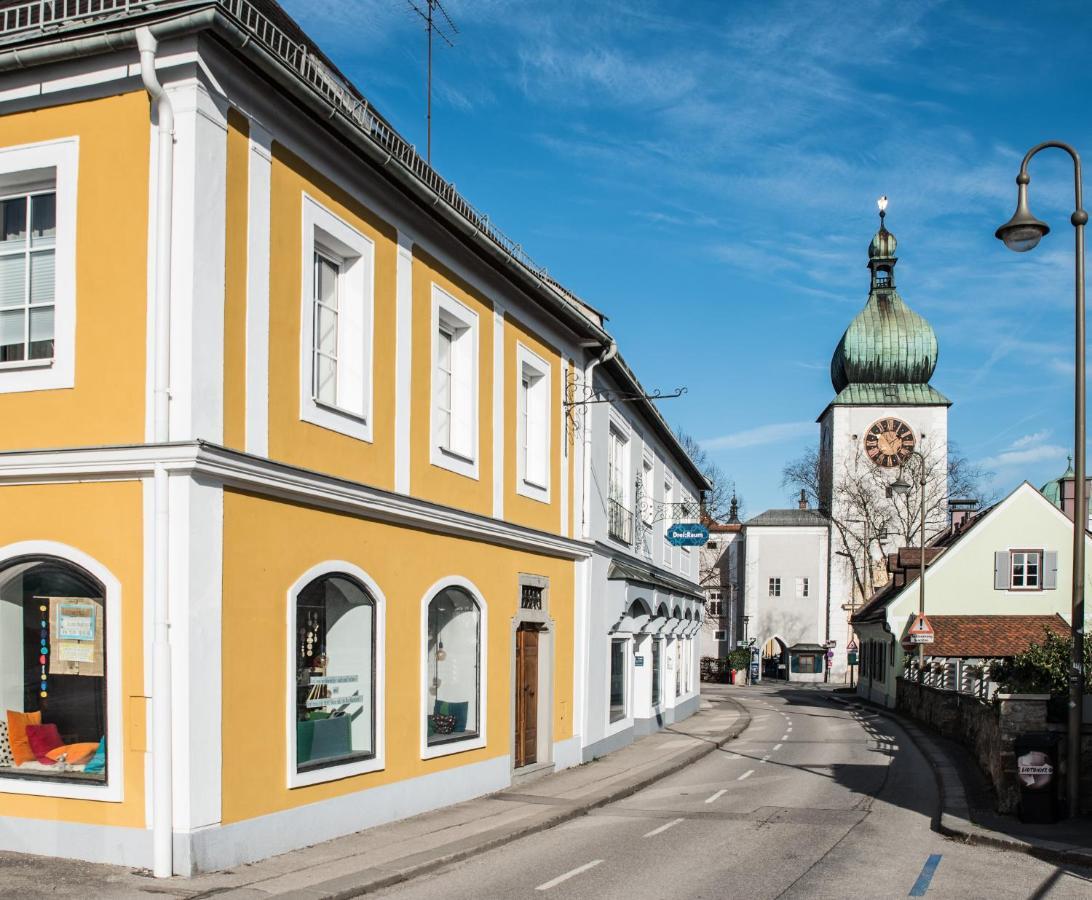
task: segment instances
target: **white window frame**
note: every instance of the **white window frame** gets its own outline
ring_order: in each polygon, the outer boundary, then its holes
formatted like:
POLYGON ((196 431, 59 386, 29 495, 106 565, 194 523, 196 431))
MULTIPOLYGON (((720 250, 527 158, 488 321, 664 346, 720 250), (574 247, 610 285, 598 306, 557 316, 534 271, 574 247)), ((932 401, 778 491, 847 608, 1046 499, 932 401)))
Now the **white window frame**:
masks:
POLYGON ((289 790, 385 769, 385 620, 386 600, 376 582, 360 568, 344 560, 329 560, 317 564, 302 574, 287 592, 286 645, 285 667, 286 679, 285 709, 286 713, 286 779, 289 790), (342 574, 357 580, 367 591, 374 604, 374 700, 374 732, 373 736, 374 756, 366 759, 300 772, 296 771, 296 672, 298 645, 296 622, 298 593, 317 578, 334 574, 342 574))
POLYGON ((374 242, 304 192, 302 204, 300 387, 300 420, 367 442, 373 441, 373 415, 374 376, 373 369, 375 252, 374 242), (315 253, 332 260, 338 267, 338 402, 321 402, 315 395, 314 369, 315 345, 315 253))
POLYGON ((632 726, 633 716, 633 694, 632 687, 634 642, 632 636, 611 634, 608 637, 608 656, 606 670, 606 683, 605 726, 607 735, 612 734, 632 726), (623 716, 617 720, 611 721, 610 699, 611 683, 611 676, 610 655, 614 641, 619 641, 623 643, 623 663, 624 673, 623 696, 623 716))
POLYGON ((488 703, 488 608, 483 595, 471 581, 457 575, 441 579, 428 588, 422 598, 420 608, 420 712, 418 719, 421 759, 430 759, 457 754, 486 747, 487 741, 488 703), (478 736, 473 738, 428 745, 425 719, 429 715, 428 630, 428 611, 431 601, 443 590, 450 587, 458 587, 466 591, 479 608, 479 673, 478 736))
POLYGON ((521 343, 517 342, 517 382, 515 386, 517 407, 517 493, 540 502, 549 503, 551 498, 552 439, 553 397, 552 371, 550 363, 521 343), (532 451, 531 442, 537 435, 540 444, 539 449, 542 455, 542 471, 538 473, 528 472, 529 455, 532 451), (525 380, 532 381, 529 390, 525 392, 523 386, 525 380), (536 411, 537 406, 538 423, 533 423, 531 417, 536 411), (527 409, 522 408, 526 400, 527 409))
POLYGON ((97 580, 104 588, 105 619, 106 623, 104 641, 106 660, 106 784, 81 784, 24 778, 14 775, 0 776, 0 794, 15 794, 121 803, 124 799, 124 773, 123 766, 127 743, 123 736, 122 708, 123 660, 121 646, 122 620, 122 603, 121 584, 115 576, 95 559, 71 546, 50 541, 35 540, 16 543, 0 548, 0 568, 20 557, 53 557, 83 569, 97 580))
POLYGON ((652 457, 643 452, 642 457, 642 492, 637 501, 641 520, 645 527, 651 529, 655 516, 655 503, 654 499, 655 481, 655 463, 652 457))
POLYGON ((76 281, 76 235, 79 137, 69 137, 53 141, 23 145, 0 149, 0 194, 4 194, 53 188, 56 195, 56 219, 54 267, 54 356, 48 359, 14 361, 0 365, 0 394, 75 387, 76 281))
POLYGON ((810 581, 808 576, 800 576, 796 578, 796 597, 799 599, 809 598, 810 594, 810 581))
POLYGON ((781 597, 781 578, 775 576, 773 577, 769 577, 768 584, 768 597, 781 597))
POLYGON ((663 522, 663 565, 667 568, 672 568, 674 546, 670 543, 668 535, 669 530, 674 523, 675 511, 672 505, 675 488, 675 482, 671 473, 666 471, 663 480, 663 507, 664 511, 663 522))
POLYGON ((719 641, 724 641, 728 640, 728 634, 727 630, 714 630, 714 640, 719 641))
POLYGON ((432 287, 431 341, 429 389, 430 417, 430 463, 475 480, 479 478, 479 318, 476 312, 434 283, 432 287), (441 447, 439 435, 437 405, 436 374, 439 358, 439 332, 442 327, 452 335, 452 407, 449 428, 449 445, 457 414, 466 417, 467 436, 458 447, 441 447), (456 392, 456 379, 463 386, 456 392))
POLYGON ((1009 551, 1009 591, 1039 591, 1043 589, 1044 552, 1040 550, 1028 550, 1023 549, 1009 551), (1027 570, 1028 558, 1035 559, 1035 584, 1028 584, 1029 576, 1027 570), (1020 586, 1015 585, 1017 560, 1017 556, 1021 557, 1020 565, 1022 570, 1021 578, 1023 582, 1020 586))

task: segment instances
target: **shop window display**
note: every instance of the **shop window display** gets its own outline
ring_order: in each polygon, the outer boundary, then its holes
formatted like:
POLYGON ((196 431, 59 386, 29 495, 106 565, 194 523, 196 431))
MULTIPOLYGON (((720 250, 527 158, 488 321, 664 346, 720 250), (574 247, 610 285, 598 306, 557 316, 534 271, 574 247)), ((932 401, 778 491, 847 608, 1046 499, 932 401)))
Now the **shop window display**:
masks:
POLYGON ((428 745, 434 745, 473 738, 479 735, 480 671, 480 609, 468 592, 456 587, 449 587, 437 594, 429 603, 427 647, 428 699, 425 725, 428 745))
POLYGON ((105 607, 103 586, 81 569, 55 558, 17 560, 0 570, 0 688, 6 713, 0 724, 0 775, 102 783, 106 781, 106 710, 105 607))
POLYGON ((626 712, 626 641, 622 639, 616 639, 611 641, 610 674, 610 697, 609 718, 612 723, 625 718, 626 712))
POLYGON ((296 761, 298 773, 373 757, 375 753, 374 690, 375 630, 375 603, 363 587, 347 575, 329 574, 315 579, 299 592, 296 603, 296 761))

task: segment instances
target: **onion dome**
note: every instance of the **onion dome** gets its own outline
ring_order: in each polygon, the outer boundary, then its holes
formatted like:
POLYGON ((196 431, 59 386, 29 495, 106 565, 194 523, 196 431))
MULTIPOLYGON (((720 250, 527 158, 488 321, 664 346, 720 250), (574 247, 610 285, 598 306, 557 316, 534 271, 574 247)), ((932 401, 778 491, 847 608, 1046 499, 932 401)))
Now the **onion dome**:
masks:
POLYGON ((896 238, 884 225, 886 201, 884 197, 881 201, 880 227, 868 247, 868 266, 871 271, 871 289, 865 306, 850 323, 835 350, 831 363, 831 380, 838 397, 835 402, 859 404, 891 402, 909 404, 948 405, 948 401, 928 384, 936 366, 938 355, 937 339, 929 322, 911 309, 896 291, 894 279, 896 238))

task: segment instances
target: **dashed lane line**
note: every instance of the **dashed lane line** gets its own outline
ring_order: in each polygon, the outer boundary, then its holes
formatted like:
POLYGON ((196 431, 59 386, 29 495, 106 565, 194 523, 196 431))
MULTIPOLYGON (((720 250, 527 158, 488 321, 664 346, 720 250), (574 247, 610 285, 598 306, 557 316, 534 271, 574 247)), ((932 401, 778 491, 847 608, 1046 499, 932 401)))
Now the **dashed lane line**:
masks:
POLYGON ((783 745, 781 743, 779 743, 773 746, 773 752, 781 749, 783 745))
POLYGON ((747 771, 738 777, 737 780, 742 781, 754 774, 754 769, 747 771))
POLYGON ((597 859, 563 874, 536 887, 536 891, 546 891, 556 886, 601 864, 605 860, 597 859))
POLYGON ((787 741, 789 735, 787 733, 783 735, 782 734, 781 741, 787 741))
POLYGON ((652 837, 660 834, 680 823, 684 821, 684 818, 680 817, 673 820, 643 835, 644 838, 652 837))
POLYGON ((704 801, 706 804, 710 804, 714 802, 726 793, 728 791, 725 789, 720 789, 713 794, 704 801))

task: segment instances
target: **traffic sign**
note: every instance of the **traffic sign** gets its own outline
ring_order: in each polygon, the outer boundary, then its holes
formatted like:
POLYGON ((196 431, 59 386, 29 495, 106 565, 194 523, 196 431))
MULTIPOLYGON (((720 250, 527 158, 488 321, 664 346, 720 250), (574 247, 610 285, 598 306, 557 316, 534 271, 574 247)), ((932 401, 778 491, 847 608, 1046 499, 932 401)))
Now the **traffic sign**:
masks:
POLYGON ((919 614, 911 625, 909 632, 909 638, 911 643, 916 644, 934 643, 935 639, 935 633, 933 628, 924 614, 919 614))
POLYGON ((856 638, 851 638, 846 648, 847 652, 852 653, 856 653, 859 649, 859 647, 855 639, 856 638))
POLYGON ((703 546, 708 542, 709 532, 707 527, 699 523, 679 523, 671 526, 667 532, 667 539, 673 546, 703 546))

